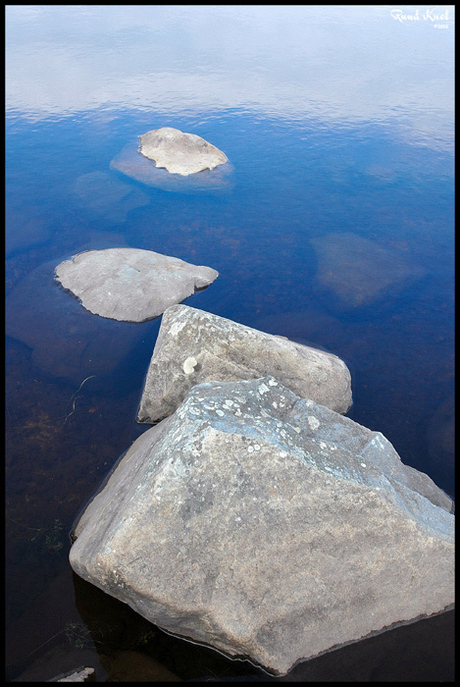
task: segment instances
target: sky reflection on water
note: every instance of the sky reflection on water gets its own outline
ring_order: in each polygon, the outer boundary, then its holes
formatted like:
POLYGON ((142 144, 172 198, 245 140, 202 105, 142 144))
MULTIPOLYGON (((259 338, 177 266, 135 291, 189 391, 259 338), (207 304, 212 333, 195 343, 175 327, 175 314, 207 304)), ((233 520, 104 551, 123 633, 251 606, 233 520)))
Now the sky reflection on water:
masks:
POLYGON ((388 6, 288 6, 178 6, 173 13, 167 6, 131 6, 129 13, 124 6, 94 6, 72 7, 70 19, 68 6, 9 6, 7 13, 8 106, 32 118, 59 116, 101 108, 109 110, 125 105, 131 108, 151 108, 158 112, 194 113, 233 108, 293 119, 320 118, 329 122, 372 121, 400 130, 400 135, 408 141, 441 148, 452 146, 453 110, 453 28, 436 30, 433 18, 401 22, 393 17, 388 6))

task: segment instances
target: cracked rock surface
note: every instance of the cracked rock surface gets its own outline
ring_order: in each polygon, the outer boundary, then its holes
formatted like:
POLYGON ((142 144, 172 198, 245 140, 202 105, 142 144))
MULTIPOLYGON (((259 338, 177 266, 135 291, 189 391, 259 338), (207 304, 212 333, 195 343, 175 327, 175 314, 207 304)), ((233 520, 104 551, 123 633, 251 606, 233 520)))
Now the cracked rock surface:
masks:
POLYGON ((136 439, 81 515, 73 533, 70 563, 78 575, 124 602, 147 619, 170 632, 213 647, 232 656, 247 657, 274 674, 285 674, 296 662, 393 626, 444 610, 454 599, 454 554, 452 502, 425 474, 404 465, 388 439, 309 399, 299 397, 271 376, 239 382, 209 382, 194 386, 174 413, 136 439))

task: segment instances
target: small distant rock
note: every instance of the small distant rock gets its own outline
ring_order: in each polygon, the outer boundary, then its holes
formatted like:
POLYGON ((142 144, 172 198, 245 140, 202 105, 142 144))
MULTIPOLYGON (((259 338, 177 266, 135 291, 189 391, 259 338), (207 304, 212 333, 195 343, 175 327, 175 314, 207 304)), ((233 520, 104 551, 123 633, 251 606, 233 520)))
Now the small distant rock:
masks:
POLYGON ((209 267, 192 265, 178 258, 167 256, 149 250, 126 248, 109 248, 111 249, 86 251, 73 256, 71 260, 64 261, 56 268, 55 279, 78 298, 86 309, 95 314, 118 321, 143 322, 161 315, 168 306, 179 303, 199 289, 205 288, 217 278, 219 272, 209 267))
POLYGON ((123 148, 110 162, 110 168, 126 176, 150 187, 158 188, 169 193, 177 193, 189 195, 202 194, 221 194, 231 191, 235 185, 233 165, 229 162, 220 165, 212 170, 206 169, 196 174, 185 176, 178 174, 171 174, 167 169, 158 167, 154 161, 141 154, 137 141, 130 141, 123 148))
POLYGON ((171 173, 179 174, 185 176, 199 172, 207 169, 212 170, 219 165, 225 164, 228 160, 227 156, 215 146, 196 134, 184 133, 177 129, 170 127, 164 127, 149 131, 139 137, 141 142, 140 151, 142 155, 156 162, 157 167, 164 167, 171 173))

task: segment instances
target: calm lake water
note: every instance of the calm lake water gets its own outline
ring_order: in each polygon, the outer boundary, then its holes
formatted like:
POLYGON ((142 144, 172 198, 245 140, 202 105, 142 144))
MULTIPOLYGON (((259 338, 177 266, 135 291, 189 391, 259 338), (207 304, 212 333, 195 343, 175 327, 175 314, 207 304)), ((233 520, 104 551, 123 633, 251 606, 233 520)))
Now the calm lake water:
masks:
MULTIPOLYGON (((453 6, 273 6, 7 6, 6 233, 6 479, 7 679, 46 679, 81 665, 97 665, 98 681, 137 681, 143 669, 151 681, 154 659, 184 680, 264 675, 248 662, 233 662, 215 652, 169 636, 74 575, 68 563, 69 531, 75 518, 120 455, 148 428, 134 421, 160 322, 120 323, 92 315, 53 282, 54 269, 61 261, 90 248, 125 246, 148 249, 218 269, 220 276, 208 289, 188 298, 186 303, 255 328, 321 347, 341 357, 351 369, 354 405, 347 415, 365 426, 382 432, 394 445, 403 462, 425 472, 450 495, 454 496, 454 399, 453 56, 453 6), (224 151, 235 169, 227 183, 216 189, 154 188, 123 173, 112 162, 127 145, 135 151, 140 133, 167 125, 200 135, 224 151)), ((343 679, 371 681, 399 679, 406 669, 410 679, 452 680, 451 652, 444 626, 430 620, 414 625, 412 639, 385 651, 366 644, 311 661, 311 680, 343 679), (425 631, 427 663, 422 665, 411 647, 420 642, 425 631)))

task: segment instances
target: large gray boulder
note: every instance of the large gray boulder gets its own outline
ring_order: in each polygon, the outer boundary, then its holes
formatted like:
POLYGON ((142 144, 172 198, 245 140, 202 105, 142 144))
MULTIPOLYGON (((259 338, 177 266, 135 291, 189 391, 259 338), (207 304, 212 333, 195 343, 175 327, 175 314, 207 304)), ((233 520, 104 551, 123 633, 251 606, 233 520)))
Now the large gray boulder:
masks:
POLYGON ((172 304, 179 303, 197 290, 205 288, 217 278, 218 272, 210 267, 193 265, 178 258, 166 256, 152 251, 132 248, 109 248, 111 249, 86 251, 78 254, 58 265, 55 274, 56 281, 79 298, 83 306, 91 312, 110 319, 134 322, 143 322, 158 316, 172 304))
POLYGON ((75 572, 165 630, 211 646, 230 655, 247 657, 276 674, 285 674, 295 662, 399 624, 442 611, 454 602, 454 554, 452 502, 426 475, 402 464, 392 445, 378 432, 373 432, 313 401, 300 398, 271 377, 240 382, 206 383, 194 387, 174 414, 140 436, 118 463, 100 491, 87 506, 74 529, 69 561, 75 572))
POLYGON ((280 336, 268 334, 210 313, 183 305, 169 307, 164 313, 160 329, 146 378, 137 418, 138 422, 153 423, 170 415, 178 406, 192 386, 207 381, 235 381, 273 375, 298 395, 311 399, 341 413, 346 413, 352 403, 351 382, 350 372, 344 362, 333 354, 308 346, 296 343, 280 336))
POLYGON ((228 160, 227 156, 215 146, 196 134, 185 133, 173 127, 164 127, 146 132, 140 136, 140 151, 143 156, 155 161, 157 167, 166 168, 168 172, 185 176, 197 173, 207 169, 212 170, 219 165, 225 164, 228 160))

